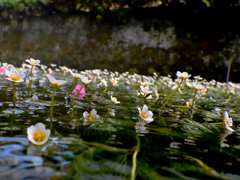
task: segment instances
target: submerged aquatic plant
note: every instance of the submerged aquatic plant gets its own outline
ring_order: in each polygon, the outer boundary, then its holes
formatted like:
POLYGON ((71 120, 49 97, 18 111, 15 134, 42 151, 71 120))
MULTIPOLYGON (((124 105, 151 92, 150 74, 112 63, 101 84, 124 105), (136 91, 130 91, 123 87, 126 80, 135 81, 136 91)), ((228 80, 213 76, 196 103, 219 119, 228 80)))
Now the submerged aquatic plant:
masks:
MULTIPOLYGON (((50 131, 55 134, 50 143, 43 148, 38 156, 44 155, 42 159, 46 158, 50 164, 52 158, 56 167, 56 159, 62 162, 67 158, 68 164, 67 176, 76 179, 83 179, 82 174, 93 177, 91 172, 101 174, 105 178, 138 179, 164 179, 156 169, 164 167, 171 169, 176 167, 174 176, 168 177, 174 179, 177 172, 185 179, 196 177, 187 172, 197 172, 202 175, 200 178, 214 177, 218 178, 222 175, 207 165, 208 159, 200 160, 194 156, 194 149, 200 149, 215 155, 220 157, 219 150, 223 151, 225 156, 229 155, 225 152, 236 151, 238 147, 239 141, 234 142, 230 141, 226 145, 227 137, 239 130, 238 126, 232 129, 233 121, 238 118, 237 99, 239 99, 240 85, 233 83, 221 83, 214 80, 209 81, 196 77, 189 79, 188 73, 177 72, 177 79, 161 76, 145 76, 136 74, 112 72, 105 70, 91 70, 79 71, 62 66, 51 65, 51 68, 41 65, 42 73, 35 66, 39 81, 39 85, 32 98, 28 99, 24 82, 18 85, 19 102, 14 110, 6 104, 0 102, 2 113, 1 133, 11 131, 9 135, 18 137, 18 133, 21 129, 21 123, 31 124, 42 119, 48 119, 49 105, 51 106, 51 121, 49 131, 42 122, 27 128, 28 140, 35 145, 41 145, 46 143, 50 135, 50 131), (81 102, 69 108, 68 102, 64 102, 63 94, 71 93, 78 98, 86 94, 86 84, 88 94, 81 102), (47 78, 54 87, 51 100, 48 95, 44 95, 44 91, 49 84, 45 82, 47 78), (53 108, 54 96, 59 91, 58 102, 54 116, 57 121, 53 121, 53 108), (103 88, 107 87, 108 81, 111 86, 118 86, 118 88, 113 88, 105 94, 101 94, 103 88), (67 85, 67 81, 54 79, 59 77, 71 80, 74 75, 73 87, 67 85), (158 117, 154 117, 159 108, 165 111, 159 111, 158 117), (161 163, 162 158, 166 158, 165 163, 161 163), (58 89, 56 88, 66 84, 66 86, 58 89), (227 115, 230 111, 232 119, 227 115), (105 167, 96 171, 97 167, 105 167), (79 118, 84 123, 78 123, 79 118), (117 103, 116 110, 112 109, 117 103), (231 147, 224 152, 224 148, 231 147), (155 161, 159 162, 156 168, 155 161), (168 109, 164 107, 169 103, 168 109), (89 113, 86 109, 92 109, 89 113), (161 142, 161 146, 155 145, 161 142), (45 77, 48 72, 55 76, 49 74, 45 77), (81 83, 77 84, 80 78, 81 83), (170 100, 174 95, 174 100, 170 100), (121 99, 121 103, 117 99, 121 99), (138 112, 136 117, 136 109, 138 112)), ((14 82, 22 82, 24 74, 10 73, 9 69, 13 69, 12 65, 6 63, 4 67, 8 75, 7 80, 14 82)), ((9 95, 9 83, 1 76, 2 82, 0 90, 4 93, 4 87, 8 87, 6 95, 9 95)), ((29 70, 30 65, 24 65, 21 72, 29 70)), ((209 155, 209 161, 214 160, 209 155)), ((232 157, 230 164, 234 161, 232 157)))

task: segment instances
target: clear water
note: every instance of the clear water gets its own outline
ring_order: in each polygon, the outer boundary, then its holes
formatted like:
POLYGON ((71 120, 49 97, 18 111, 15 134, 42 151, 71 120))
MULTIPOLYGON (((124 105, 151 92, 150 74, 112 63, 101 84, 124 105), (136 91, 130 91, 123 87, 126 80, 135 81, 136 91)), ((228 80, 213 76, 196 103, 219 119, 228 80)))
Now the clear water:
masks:
MULTIPOLYGON (((53 88, 46 77, 39 68, 35 75, 38 79, 34 81, 30 96, 28 92, 28 83, 16 83, 16 96, 17 102, 15 108, 12 99, 12 84, 4 75, 0 76, 1 80, 0 97, 0 176, 0 180, 31 179, 134 179, 136 174, 136 179, 240 179, 239 172, 240 145, 238 123, 239 125, 239 109, 233 111, 237 104, 239 89, 235 87, 235 92, 231 98, 231 87, 224 84, 222 86, 210 85, 207 92, 195 101, 195 110, 190 110, 184 103, 193 96, 194 89, 185 85, 181 87, 182 94, 176 92, 164 109, 160 109, 169 88, 162 77, 129 76, 125 74, 118 75, 114 74, 113 77, 119 77, 119 86, 110 88, 108 92, 101 94, 106 87, 97 87, 100 82, 99 78, 85 86, 86 96, 76 100, 72 106, 67 102, 67 93, 70 89, 74 80, 73 76, 66 72, 58 71, 53 68, 52 74, 57 78, 67 80, 67 84, 56 89, 53 110, 53 119, 50 118, 50 106, 53 88), (48 129, 53 126, 51 136, 46 144, 39 146, 33 145, 27 138, 27 128, 38 122, 44 123, 48 129), (142 102, 142 95, 135 94, 140 91, 140 82, 150 81, 158 88, 159 100, 152 94, 153 98, 142 102), (209 112, 215 108, 220 108, 221 112, 228 111, 233 120, 233 125, 234 132, 227 131, 222 124, 223 117, 209 112), (142 107, 145 103, 153 114, 153 121, 144 125, 139 125, 139 116, 138 107, 142 107), (83 113, 96 109, 100 118, 97 122, 84 125, 83 113), (111 104, 110 91, 121 104, 114 104, 115 116, 106 115, 111 104), (33 101, 31 98, 33 94, 37 95, 39 100, 33 101), (133 160, 134 154, 138 156, 133 160), (136 164, 134 171, 134 160, 136 164), (136 82, 133 77, 137 78, 136 82)), ((100 75, 110 84, 110 75, 100 75)), ((28 80, 29 69, 26 78, 28 80)), ((71 100, 74 95, 70 95, 71 100)))

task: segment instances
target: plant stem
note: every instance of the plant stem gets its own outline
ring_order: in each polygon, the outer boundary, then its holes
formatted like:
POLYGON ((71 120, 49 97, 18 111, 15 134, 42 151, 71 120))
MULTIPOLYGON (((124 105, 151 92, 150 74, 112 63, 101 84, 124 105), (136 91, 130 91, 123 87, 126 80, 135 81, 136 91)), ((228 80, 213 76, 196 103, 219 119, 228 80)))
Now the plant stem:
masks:
POLYGON ((58 86, 54 85, 53 94, 52 95, 51 108, 50 116, 51 122, 50 128, 52 131, 52 125, 53 111, 53 103, 56 89, 56 87, 58 86))
POLYGON ((109 90, 112 86, 112 85, 113 84, 109 85, 107 89, 106 89, 101 93, 103 94, 109 90))
POLYGON ((68 94, 69 94, 73 91, 77 84, 78 80, 78 78, 75 78, 74 81, 74 83, 68 94))
POLYGON ((31 89, 32 79, 31 81, 30 77, 32 77, 33 67, 32 65, 30 75, 29 77, 29 82, 28 93, 30 96, 31 89))
POLYGON ((114 102, 112 102, 112 103, 107 114, 108 115, 109 115, 113 106, 114 102))
POLYGON ((136 175, 137 161, 137 155, 139 151, 140 147, 140 142, 138 136, 137 139, 137 147, 136 145, 132 160, 133 162, 131 173, 131 180, 135 180, 136 179, 136 175))
POLYGON ((145 98, 144 99, 144 94, 139 104, 140 105, 141 105, 145 98))
POLYGON ((79 141, 84 144, 87 145, 95 146, 106 150, 112 152, 119 152, 126 153, 133 152, 135 150, 136 152, 135 148, 129 149, 123 149, 115 147, 110 146, 103 144, 95 142, 88 142, 81 139, 79 141))
POLYGON ((167 92, 166 95, 166 97, 162 100, 163 102, 167 99, 171 89, 171 87, 170 87, 167 92))
MULTIPOLYGON (((234 108, 234 110, 238 109, 238 108, 240 105, 240 104, 238 105, 234 108)), ((237 104, 240 100, 240 97, 236 102, 237 104)))
POLYGON ((74 97, 71 102, 70 105, 72 105, 72 104, 77 97, 81 91, 83 87, 83 83, 80 89, 74 97))
POLYGON ((198 89, 195 89, 193 97, 192 102, 191 108, 193 108, 194 103, 197 90, 198 89))
POLYGON ((15 91, 15 81, 13 81, 13 96, 14 108, 16 104, 15 91))
POLYGON ((227 102, 231 99, 233 95, 230 95, 228 99, 225 101, 227 102))
POLYGON ((167 99, 164 103, 159 110, 163 109, 172 96, 173 96, 180 86, 183 81, 182 78, 180 82, 181 83, 179 83, 177 88, 169 95, 167 99))

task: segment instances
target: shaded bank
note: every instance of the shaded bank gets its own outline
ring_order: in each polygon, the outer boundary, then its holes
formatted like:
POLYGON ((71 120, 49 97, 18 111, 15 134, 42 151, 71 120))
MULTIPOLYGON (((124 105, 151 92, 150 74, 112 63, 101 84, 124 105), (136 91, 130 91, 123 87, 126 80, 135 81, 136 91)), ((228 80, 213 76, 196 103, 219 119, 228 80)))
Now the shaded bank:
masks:
MULTIPOLYGON (((0 23, 0 48, 1 62, 7 62, 19 65, 17 62, 21 63, 23 59, 30 58, 40 59, 45 64, 56 63, 81 70, 98 68, 102 69, 106 68, 113 71, 125 71, 138 72, 142 74, 148 74, 155 70, 164 75, 168 74, 173 75, 177 70, 186 71, 194 75, 200 75, 205 78, 209 79, 215 79, 221 81, 225 81, 227 70, 228 60, 234 58, 230 79, 230 81, 240 81, 236 75, 239 71, 238 47, 239 41, 239 36, 233 32, 215 32, 212 30, 200 31, 189 30, 183 28, 184 23, 179 23, 171 20, 155 19, 151 17, 137 20, 133 20, 125 23, 111 23, 111 21, 103 21, 93 20, 90 14, 73 14, 71 15, 55 15, 40 17, 30 17, 20 20, 14 20, 0 23)), ((148 7, 145 11, 149 11, 148 7)))

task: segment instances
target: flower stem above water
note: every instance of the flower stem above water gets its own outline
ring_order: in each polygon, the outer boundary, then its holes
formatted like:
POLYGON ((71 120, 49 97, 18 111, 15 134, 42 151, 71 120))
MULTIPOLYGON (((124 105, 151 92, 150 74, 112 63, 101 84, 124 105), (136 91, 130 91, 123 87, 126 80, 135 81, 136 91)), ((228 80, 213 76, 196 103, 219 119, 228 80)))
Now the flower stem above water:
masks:
POLYGON ((52 131, 52 125, 53 111, 53 105, 54 99, 56 88, 58 86, 54 86, 52 97, 51 104, 51 112, 50 116, 51 122, 50 128, 52 131))
POLYGON ((161 107, 160 110, 164 108, 167 103, 176 92, 177 90, 178 92, 178 88, 182 85, 180 84, 184 81, 183 80, 182 78, 180 82, 173 92, 169 95, 164 103, 161 107))

